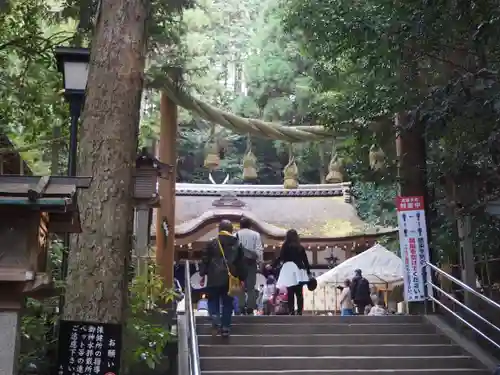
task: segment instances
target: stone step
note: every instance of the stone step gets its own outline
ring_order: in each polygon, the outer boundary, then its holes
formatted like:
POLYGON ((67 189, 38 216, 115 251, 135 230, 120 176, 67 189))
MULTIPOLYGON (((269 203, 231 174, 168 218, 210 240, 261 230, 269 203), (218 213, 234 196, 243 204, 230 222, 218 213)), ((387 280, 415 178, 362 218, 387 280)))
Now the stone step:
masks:
POLYGON ((389 354, 394 357, 407 356, 427 356, 431 357, 436 356, 441 357, 445 356, 462 355, 463 353, 460 347, 451 344, 439 345, 434 344, 422 345, 409 345, 404 346, 394 345, 199 345, 199 352, 201 357, 230 357, 234 356, 259 357, 312 357, 333 356, 337 357, 350 356, 370 356, 374 357, 385 356, 389 354))
POLYGON ((284 334, 276 335, 272 334, 252 335, 242 335, 232 334, 230 338, 226 339, 210 335, 198 335, 198 345, 301 345, 381 345, 385 344, 402 345, 445 344, 449 344, 450 340, 443 336, 435 334, 375 334, 371 335, 359 334, 342 334, 335 333, 331 334, 284 334))
POLYGON ((457 374, 464 375, 491 375, 491 372, 486 370, 470 368, 460 368, 456 369, 416 369, 404 370, 382 369, 354 370, 286 370, 264 371, 239 371, 235 370, 227 371, 202 371, 202 375, 274 375, 279 374, 302 375, 453 375, 457 374))
MULTIPOLYGON (((399 334, 436 333, 435 327, 427 324, 411 323, 380 323, 376 324, 364 323, 337 323, 307 324, 302 322, 294 324, 268 323, 264 324, 255 320, 254 322, 246 324, 235 323, 231 329, 231 334, 245 334, 249 335, 272 334, 277 335, 289 333, 306 335, 315 334, 363 334, 367 335, 376 334, 399 334)), ((210 334, 212 330, 211 324, 197 324, 197 332, 200 334, 210 334)))
MULTIPOLYGON (((263 324, 273 323, 296 324, 312 324, 335 323, 367 323, 371 324, 388 323, 392 323, 396 324, 403 323, 420 323, 424 322, 423 316, 413 315, 368 316, 348 316, 342 317, 338 315, 334 316, 315 316, 311 315, 297 316, 283 316, 233 316, 233 324, 239 324, 259 322, 263 324)), ((211 322, 209 317, 197 317, 196 319, 197 323, 207 324, 211 322)))
POLYGON ((249 357, 201 357, 200 362, 202 371, 216 371, 233 370, 237 369, 240 371, 263 371, 274 372, 278 370, 282 371, 287 370, 289 374, 291 370, 355 370, 382 369, 395 370, 424 369, 479 368, 477 363, 472 357, 463 356, 426 357, 422 356, 402 357, 374 357, 368 356, 344 357, 331 356, 325 357, 249 357))

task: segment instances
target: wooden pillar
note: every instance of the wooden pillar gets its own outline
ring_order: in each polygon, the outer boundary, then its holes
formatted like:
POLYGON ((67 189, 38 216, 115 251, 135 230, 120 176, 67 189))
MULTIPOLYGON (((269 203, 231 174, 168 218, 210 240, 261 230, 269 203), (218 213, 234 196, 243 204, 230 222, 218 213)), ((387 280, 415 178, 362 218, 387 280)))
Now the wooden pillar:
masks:
POLYGON ((149 251, 150 237, 151 233, 150 232, 150 207, 146 206, 140 206, 136 208, 135 217, 135 235, 136 239, 134 253, 135 251, 136 263, 136 275, 146 276, 148 273, 148 263, 150 255, 149 251))
POLYGON ((160 274, 164 281, 166 287, 171 288, 173 285, 173 274, 175 243, 175 205, 177 145, 177 105, 168 97, 166 93, 162 92, 160 102, 161 125, 159 146, 158 153, 160 162, 174 166, 172 171, 167 178, 159 178, 159 194, 161 198, 160 208, 158 210, 156 226, 156 258, 160 274), (165 233, 165 226, 168 233, 165 233))
MULTIPOLYGON (((460 248, 460 252, 459 257, 462 268, 462 272, 461 277, 463 282, 473 289, 476 289, 476 283, 477 275, 476 277, 473 244, 471 233, 471 215, 457 212, 457 223, 460 248)), ((470 307, 474 307, 474 297, 470 292, 465 292, 464 295, 466 305, 470 307)))

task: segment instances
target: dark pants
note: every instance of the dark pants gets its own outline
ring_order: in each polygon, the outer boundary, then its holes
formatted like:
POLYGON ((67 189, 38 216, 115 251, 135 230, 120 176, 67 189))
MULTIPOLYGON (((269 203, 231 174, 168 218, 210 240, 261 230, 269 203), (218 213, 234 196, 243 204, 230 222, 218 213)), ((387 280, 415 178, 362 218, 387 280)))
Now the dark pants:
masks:
POLYGON ((371 302, 361 301, 354 301, 358 311, 357 314, 360 315, 364 315, 365 313, 366 306, 371 306, 372 304, 371 302))
POLYGON ((245 287, 241 294, 238 296, 240 312, 245 312, 245 305, 249 312, 253 312, 257 307, 257 291, 255 288, 256 285, 257 267, 256 263, 251 262, 248 266, 247 271, 247 276, 244 282, 245 287))
POLYGON ((301 285, 294 285, 296 286, 289 287, 287 288, 288 300, 287 299, 289 314, 294 315, 295 315, 295 297, 297 300, 297 315, 302 315, 304 303, 303 294, 303 286, 301 285))
POLYGON ((263 311, 264 315, 269 315, 274 314, 274 305, 272 301, 265 301, 263 304, 263 311))
POLYGON ((213 326, 221 326, 225 328, 229 328, 231 326, 231 322, 233 310, 233 297, 228 295, 228 285, 218 287, 211 287, 207 288, 208 300, 208 307, 209 313, 212 318, 213 326))

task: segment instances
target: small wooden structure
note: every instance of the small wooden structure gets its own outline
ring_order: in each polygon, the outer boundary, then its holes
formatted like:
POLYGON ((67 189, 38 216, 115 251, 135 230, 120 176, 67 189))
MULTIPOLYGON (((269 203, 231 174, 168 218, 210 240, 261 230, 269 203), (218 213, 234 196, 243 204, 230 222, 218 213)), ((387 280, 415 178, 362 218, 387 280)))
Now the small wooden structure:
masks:
POLYGON ((0 308, 5 307, 3 301, 7 295, 12 295, 17 301, 20 296, 15 293, 34 293, 49 281, 47 265, 47 242, 49 233, 80 232, 79 214, 76 199, 77 189, 86 188, 90 185, 91 178, 46 177, 3 175, 0 180, 0 288, 8 290, 10 293, 0 293, 0 308))
POLYGON ((136 168, 134 176, 134 190, 133 195, 135 207, 135 233, 134 262, 137 266, 137 273, 144 274, 147 272, 147 261, 151 257, 150 250, 150 239, 149 234, 152 221, 152 207, 158 208, 160 204, 160 197, 158 193, 158 178, 168 178, 172 171, 172 166, 162 163, 145 149, 143 149, 136 159, 136 168))
POLYGON ((0 342, 0 373, 11 374, 17 373, 16 368, 18 353, 20 311, 26 296, 36 297, 52 286, 52 278, 48 263, 48 233, 53 232, 80 232, 80 227, 77 200, 77 189, 88 188, 92 178, 40 177, 32 176, 0 175, 0 329, 3 333, 0 342))

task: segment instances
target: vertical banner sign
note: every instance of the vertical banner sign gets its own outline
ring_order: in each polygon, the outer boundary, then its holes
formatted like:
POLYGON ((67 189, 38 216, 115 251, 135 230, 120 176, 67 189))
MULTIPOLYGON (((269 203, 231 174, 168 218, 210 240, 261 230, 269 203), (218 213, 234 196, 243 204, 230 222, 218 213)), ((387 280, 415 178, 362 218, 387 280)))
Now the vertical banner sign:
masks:
POLYGON ((57 375, 119 375, 121 343, 122 341, 122 332, 120 324, 109 324, 82 322, 61 320, 59 330, 58 372, 57 375))
POLYGON ((431 282, 430 274, 427 274, 425 265, 429 260, 429 253, 427 231, 424 206, 424 198, 420 196, 399 196, 395 199, 398 212, 398 216, 400 247, 401 256, 404 268, 404 282, 405 300, 409 302, 423 301, 426 299, 425 286, 426 281, 431 282))

